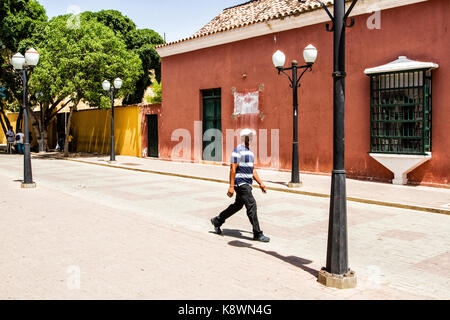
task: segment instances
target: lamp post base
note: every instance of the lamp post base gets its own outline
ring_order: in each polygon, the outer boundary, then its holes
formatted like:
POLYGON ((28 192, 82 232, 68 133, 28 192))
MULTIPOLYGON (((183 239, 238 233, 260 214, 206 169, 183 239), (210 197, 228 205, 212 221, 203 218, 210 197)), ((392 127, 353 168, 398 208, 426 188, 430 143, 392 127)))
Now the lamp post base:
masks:
POLYGON ((354 272, 350 270, 346 274, 342 275, 335 275, 328 272, 323 268, 319 273, 318 278, 318 282, 325 286, 340 289, 349 289, 357 287, 357 278, 354 272))
POLYGON ((107 163, 113 164, 117 163, 117 160, 108 160, 107 163))
POLYGON ((303 186, 302 182, 297 183, 289 182, 288 184, 288 188, 299 188, 303 186))
POLYGON ((36 183, 32 182, 33 183, 23 183, 21 184, 21 188, 26 189, 31 189, 36 188, 36 183))

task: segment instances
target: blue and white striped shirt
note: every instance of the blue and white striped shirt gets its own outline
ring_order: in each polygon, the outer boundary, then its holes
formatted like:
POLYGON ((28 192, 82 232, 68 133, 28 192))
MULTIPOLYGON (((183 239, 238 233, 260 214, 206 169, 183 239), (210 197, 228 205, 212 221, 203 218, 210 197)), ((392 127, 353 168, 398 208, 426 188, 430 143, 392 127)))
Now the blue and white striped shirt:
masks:
POLYGON ((247 184, 251 186, 253 182, 254 160, 254 153, 247 148, 243 145, 239 145, 232 153, 231 164, 238 164, 235 179, 235 186, 241 186, 247 184))

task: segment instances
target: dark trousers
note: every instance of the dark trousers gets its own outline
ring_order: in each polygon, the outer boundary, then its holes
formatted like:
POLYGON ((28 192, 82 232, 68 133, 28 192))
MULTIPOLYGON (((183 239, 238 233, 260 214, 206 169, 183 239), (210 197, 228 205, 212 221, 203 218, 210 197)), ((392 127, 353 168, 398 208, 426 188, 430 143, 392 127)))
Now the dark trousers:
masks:
POLYGON ((23 154, 24 152, 24 145, 19 143, 17 145, 18 150, 17 148, 19 154, 23 154))
POLYGON ((217 217, 221 225, 225 223, 226 220, 235 214, 239 211, 245 206, 247 211, 247 215, 253 227, 253 231, 254 235, 258 235, 262 234, 259 224, 257 214, 257 205, 255 200, 252 194, 252 189, 250 185, 243 185, 239 187, 235 187, 236 194, 236 198, 235 203, 231 205, 217 217))

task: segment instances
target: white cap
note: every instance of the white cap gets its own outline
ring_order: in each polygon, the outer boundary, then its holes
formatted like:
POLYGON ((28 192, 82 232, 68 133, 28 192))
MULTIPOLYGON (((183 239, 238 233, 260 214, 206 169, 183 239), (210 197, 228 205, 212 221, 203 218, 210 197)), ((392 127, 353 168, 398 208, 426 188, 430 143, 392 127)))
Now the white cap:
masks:
POLYGON ((248 136, 250 141, 252 141, 253 137, 256 135, 256 131, 251 129, 243 129, 240 133, 240 135, 242 142, 245 142, 245 137, 247 137, 248 136))

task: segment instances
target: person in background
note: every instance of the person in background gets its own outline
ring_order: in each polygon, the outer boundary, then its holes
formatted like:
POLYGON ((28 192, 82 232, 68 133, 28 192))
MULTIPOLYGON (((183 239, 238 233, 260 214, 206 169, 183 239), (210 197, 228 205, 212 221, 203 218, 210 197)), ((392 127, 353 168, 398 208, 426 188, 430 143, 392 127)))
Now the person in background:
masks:
POLYGON ((57 138, 58 139, 57 143, 57 147, 59 146, 59 150, 58 149, 56 150, 60 151, 64 151, 65 138, 65 134, 61 132, 59 132, 57 138))
POLYGON ((253 227, 253 240, 264 242, 269 242, 270 238, 266 237, 261 230, 259 224, 257 214, 257 205, 252 193, 252 188, 253 178, 257 181, 263 193, 267 193, 266 187, 261 180, 258 174, 254 168, 255 157, 252 151, 250 151, 249 146, 255 133, 252 129, 243 129, 240 134, 242 143, 233 151, 232 155, 230 173, 230 186, 227 195, 231 198, 236 192, 236 198, 235 203, 230 206, 218 216, 210 220, 217 234, 222 234, 220 227, 224 224, 226 220, 238 212, 245 206, 247 211, 247 215, 253 227))
POLYGON ((69 152, 73 152, 73 141, 74 139, 72 135, 70 133, 68 139, 69 148, 69 152))
POLYGON ((13 152, 13 148, 15 141, 15 136, 16 136, 11 126, 10 126, 8 131, 6 132, 7 144, 7 152, 8 154, 12 154, 13 152))
POLYGON ((22 132, 18 132, 16 136, 16 141, 18 150, 17 150, 19 154, 23 154, 24 152, 24 134, 22 132))

